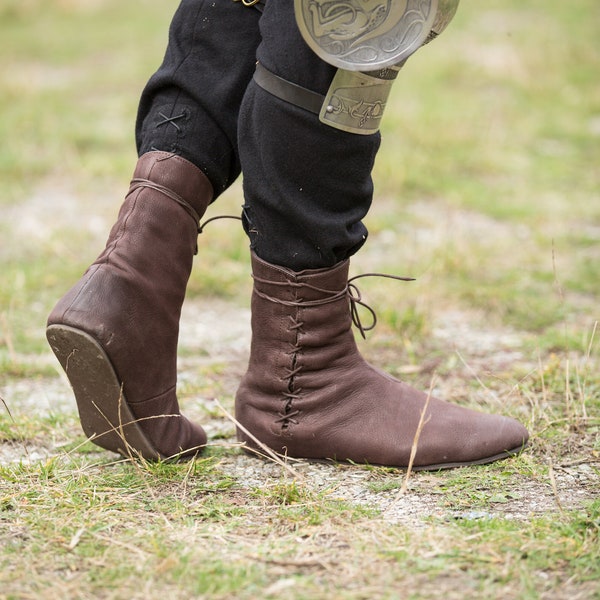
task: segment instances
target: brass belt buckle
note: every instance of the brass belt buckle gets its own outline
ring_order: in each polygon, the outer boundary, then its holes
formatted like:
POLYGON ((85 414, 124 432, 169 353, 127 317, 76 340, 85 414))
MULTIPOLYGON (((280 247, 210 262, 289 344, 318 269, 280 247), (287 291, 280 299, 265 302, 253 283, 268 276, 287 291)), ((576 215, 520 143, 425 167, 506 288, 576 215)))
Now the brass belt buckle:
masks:
POLYGON ((260 0, 234 0, 232 1, 239 2, 241 1, 243 5, 247 7, 251 7, 260 2, 260 0))

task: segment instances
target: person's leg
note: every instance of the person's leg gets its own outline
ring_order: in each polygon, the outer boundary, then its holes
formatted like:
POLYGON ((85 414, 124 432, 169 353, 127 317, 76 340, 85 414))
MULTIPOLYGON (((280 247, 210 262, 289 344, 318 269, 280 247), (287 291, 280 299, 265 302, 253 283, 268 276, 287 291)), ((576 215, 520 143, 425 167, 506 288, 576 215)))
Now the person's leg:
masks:
MULTIPOLYGON (((407 467, 415 437, 422 422, 414 467, 432 469, 489 462, 518 452, 526 443, 528 432, 517 422, 506 417, 482 414, 432 398, 368 365, 359 353, 351 329, 356 288, 348 282, 349 257, 359 249, 367 236, 361 220, 369 208, 372 193, 371 170, 379 142, 377 134, 366 136, 346 133, 320 123, 317 115, 279 99, 251 82, 241 106, 239 145, 246 201, 245 226, 251 241, 254 287, 252 302, 252 344, 248 370, 235 397, 239 439, 256 448, 256 439, 276 451, 294 457, 342 460, 407 467)), ((295 25, 291 1, 268 0, 261 24, 263 40, 257 53, 261 64, 274 74, 318 93, 325 93, 334 72, 307 49, 295 25)))
POLYGON ((136 140, 139 155, 156 149, 171 152, 186 158, 204 172, 211 182, 216 197, 236 179, 240 172, 237 144, 237 127, 239 107, 246 88, 254 72, 256 49, 260 39, 258 24, 260 12, 243 6, 241 2, 230 0, 183 0, 171 24, 167 50, 162 64, 146 85, 140 101, 136 126, 136 140))
POLYGON ((231 1, 183 0, 171 24, 168 49, 163 64, 145 88, 140 104, 136 134, 139 156, 131 186, 102 253, 70 291, 58 303, 48 318, 47 336, 73 387, 84 431, 98 445, 123 454, 153 459, 195 454, 207 442, 205 432, 180 414, 176 393, 176 370, 179 318, 196 247, 199 221, 210 202, 238 177, 239 165, 236 136, 238 105, 253 71, 256 47, 259 40, 258 13, 231 1))
MULTIPOLYGON (((244 190, 247 201, 244 213, 245 227, 250 237, 252 249, 264 260, 296 270, 331 266, 348 257, 360 248, 366 239, 367 231, 361 221, 370 207, 372 192, 371 170, 380 141, 379 134, 360 136, 339 131, 320 123, 316 115, 272 96, 253 81, 249 86, 242 104, 239 127, 239 143, 244 175, 244 190)), ((312 91, 325 94, 336 69, 319 59, 304 43, 293 19, 293 1, 267 0, 261 23, 262 40, 256 57, 264 67, 274 74, 312 91)))

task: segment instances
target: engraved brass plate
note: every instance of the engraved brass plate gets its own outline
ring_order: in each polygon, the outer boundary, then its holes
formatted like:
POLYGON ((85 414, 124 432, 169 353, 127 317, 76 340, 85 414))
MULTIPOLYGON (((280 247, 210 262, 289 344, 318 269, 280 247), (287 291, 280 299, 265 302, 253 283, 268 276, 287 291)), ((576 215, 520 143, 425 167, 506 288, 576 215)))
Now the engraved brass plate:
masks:
POLYGON ((375 70, 403 62, 426 41, 435 23, 439 5, 444 0, 294 0, 296 17, 300 31, 307 43, 316 54, 330 64, 351 71, 375 70))

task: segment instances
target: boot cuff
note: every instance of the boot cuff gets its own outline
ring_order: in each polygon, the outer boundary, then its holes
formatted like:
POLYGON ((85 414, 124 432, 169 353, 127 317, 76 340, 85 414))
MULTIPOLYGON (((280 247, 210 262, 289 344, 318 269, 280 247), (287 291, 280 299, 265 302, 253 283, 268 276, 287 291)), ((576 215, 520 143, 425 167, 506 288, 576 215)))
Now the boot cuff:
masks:
POLYGON ((198 215, 203 215, 213 198, 213 190, 212 185, 204 173, 192 163, 180 156, 171 153, 159 151, 154 151, 143 154, 138 160, 133 178, 147 179, 173 191, 194 208, 198 215))

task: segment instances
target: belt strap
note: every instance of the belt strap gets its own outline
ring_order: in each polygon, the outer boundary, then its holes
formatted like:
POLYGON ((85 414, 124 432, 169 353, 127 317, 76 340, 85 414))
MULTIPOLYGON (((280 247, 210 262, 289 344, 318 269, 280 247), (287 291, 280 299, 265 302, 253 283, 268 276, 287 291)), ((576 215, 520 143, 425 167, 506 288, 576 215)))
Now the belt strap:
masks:
POLYGON ((257 62, 254 77, 254 81, 267 92, 280 99, 316 114, 320 113, 325 97, 320 94, 281 78, 265 68, 260 62, 257 62))

